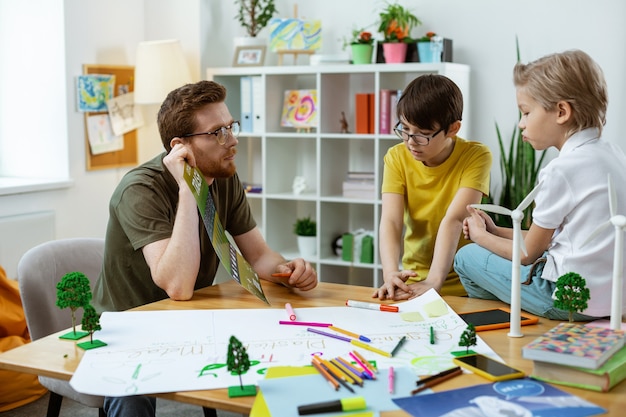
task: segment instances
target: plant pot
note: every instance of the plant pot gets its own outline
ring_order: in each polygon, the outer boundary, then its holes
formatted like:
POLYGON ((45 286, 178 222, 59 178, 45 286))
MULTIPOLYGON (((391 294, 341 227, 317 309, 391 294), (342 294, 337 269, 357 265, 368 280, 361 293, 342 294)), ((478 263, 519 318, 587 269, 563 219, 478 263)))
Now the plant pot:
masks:
POLYGON ((402 42, 396 43, 383 43, 383 52, 386 63, 404 63, 406 58, 407 44, 402 42))
POLYGON ((372 59, 373 51, 373 45, 369 44, 351 44, 352 58, 352 64, 367 64, 371 63, 372 59))
POLYGON ((306 259, 310 259, 316 257, 317 253, 317 240, 316 236, 297 236, 297 242, 299 251, 301 256, 306 259))
POLYGON ((443 43, 441 42, 418 42, 417 46, 418 48, 419 62, 427 62, 438 63, 442 61, 443 43))
POLYGON ((265 46, 268 42, 267 38, 263 37, 257 37, 244 36, 240 37, 234 37, 234 46, 236 47, 241 46, 245 47, 252 46, 265 46))

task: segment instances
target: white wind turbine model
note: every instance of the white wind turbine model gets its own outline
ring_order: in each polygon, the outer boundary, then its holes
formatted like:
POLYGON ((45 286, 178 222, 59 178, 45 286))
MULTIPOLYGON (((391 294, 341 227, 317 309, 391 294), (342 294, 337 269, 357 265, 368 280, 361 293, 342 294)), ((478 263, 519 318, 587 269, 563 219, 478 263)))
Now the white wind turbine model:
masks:
POLYGON ((540 182, 523 200, 516 209, 512 210, 499 206, 491 204, 473 204, 470 206, 485 211, 510 216, 513 223, 512 269, 511 276, 512 281, 511 288, 511 305, 509 337, 523 337, 521 330, 521 281, 520 277, 521 261, 520 251, 526 255, 528 254, 525 245, 521 229, 521 222, 524 216, 523 212, 530 204, 534 199, 540 188, 541 184, 540 182))
POLYGON ((610 319, 610 328, 613 330, 620 330, 622 317, 622 296, 623 278, 621 274, 623 263, 623 246, 624 236, 623 232, 626 227, 626 216, 617 214, 617 200, 616 193, 609 173, 608 180, 608 188, 610 217, 607 221, 599 225, 584 242, 582 246, 587 244, 612 224, 614 227, 615 233, 614 256, 612 283, 611 314, 610 319))

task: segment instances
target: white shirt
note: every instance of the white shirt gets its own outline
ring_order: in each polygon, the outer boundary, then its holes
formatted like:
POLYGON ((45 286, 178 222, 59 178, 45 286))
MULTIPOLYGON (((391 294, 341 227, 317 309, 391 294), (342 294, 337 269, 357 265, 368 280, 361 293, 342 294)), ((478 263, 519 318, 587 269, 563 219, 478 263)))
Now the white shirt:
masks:
MULTIPOLYGON (((551 161, 539 174, 538 180, 543 183, 535 200, 536 206, 533 212, 533 223, 547 229, 556 229, 548 251, 548 257, 542 277, 553 282, 566 273, 575 271, 585 279, 591 295, 585 314, 595 316, 610 316, 610 307, 614 252, 615 230, 612 226, 583 246, 584 242, 598 226, 610 219, 608 191, 608 179, 609 173, 617 196, 617 214, 626 214, 626 157, 619 147, 598 137, 597 129, 587 129, 573 135, 565 142, 558 157, 551 161)), ((620 276, 623 277, 626 271, 625 263, 620 276)), ((626 295, 622 298, 626 303, 626 295)))

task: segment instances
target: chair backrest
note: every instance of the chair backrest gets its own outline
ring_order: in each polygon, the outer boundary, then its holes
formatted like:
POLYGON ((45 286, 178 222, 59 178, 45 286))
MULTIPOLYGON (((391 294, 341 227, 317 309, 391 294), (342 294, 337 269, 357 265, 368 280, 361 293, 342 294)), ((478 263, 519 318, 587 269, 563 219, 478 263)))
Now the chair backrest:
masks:
MULTIPOLYGON (((19 261, 17 269, 17 276, 26 319, 32 341, 67 328, 72 327, 71 312, 70 308, 62 309, 56 306, 57 294, 56 285, 65 274, 72 272, 82 272, 88 277, 93 288, 102 268, 104 248, 104 238, 69 238, 45 242, 27 251, 19 261)), ((79 313, 77 319, 78 325, 82 316, 79 313)))

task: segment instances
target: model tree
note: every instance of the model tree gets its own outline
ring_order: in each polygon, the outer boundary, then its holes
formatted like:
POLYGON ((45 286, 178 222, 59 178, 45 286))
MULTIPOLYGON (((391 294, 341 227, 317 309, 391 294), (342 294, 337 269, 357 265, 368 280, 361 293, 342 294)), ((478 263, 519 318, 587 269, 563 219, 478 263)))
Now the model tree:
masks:
POLYGON ((470 354, 469 350, 471 346, 475 346, 477 344, 477 340, 475 326, 470 323, 461 335, 459 343, 459 346, 466 347, 466 354, 470 354))
POLYGON ((556 282, 556 287, 554 307, 569 312, 569 322, 573 322, 573 316, 574 312, 583 312, 588 306, 587 302, 590 298, 590 292, 586 285, 586 280, 578 274, 573 272, 569 272, 559 277, 556 282))
POLYGON ((76 310, 89 304, 91 300, 92 296, 89 279, 82 272, 72 272, 63 276, 60 282, 56 284, 57 292, 57 299, 56 304, 60 309, 70 308, 71 312, 72 320, 73 333, 75 337, 84 337, 87 333, 76 332, 76 318, 75 314, 76 310))
POLYGON ((80 343, 76 344, 81 348, 86 350, 104 346, 107 344, 99 340, 94 340, 93 335, 95 331, 101 330, 100 322, 99 321, 100 317, 93 306, 90 304, 88 304, 83 307, 84 309, 82 320, 82 329, 89 332, 90 338, 91 339, 87 342, 80 343))
POLYGON ((82 320, 81 325, 82 323, 82 329, 89 332, 90 338, 91 343, 93 343, 93 334, 95 331, 102 330, 99 321, 99 316, 93 306, 89 304, 84 307, 84 311, 82 320))
POLYGON ((227 357, 227 368, 231 373, 239 376, 240 387, 229 387, 229 397, 238 396, 256 395, 256 387, 253 385, 248 385, 244 386, 243 384, 241 375, 248 371, 250 367, 250 363, 248 355, 245 348, 239 340, 235 336, 231 336, 229 342, 227 357))

